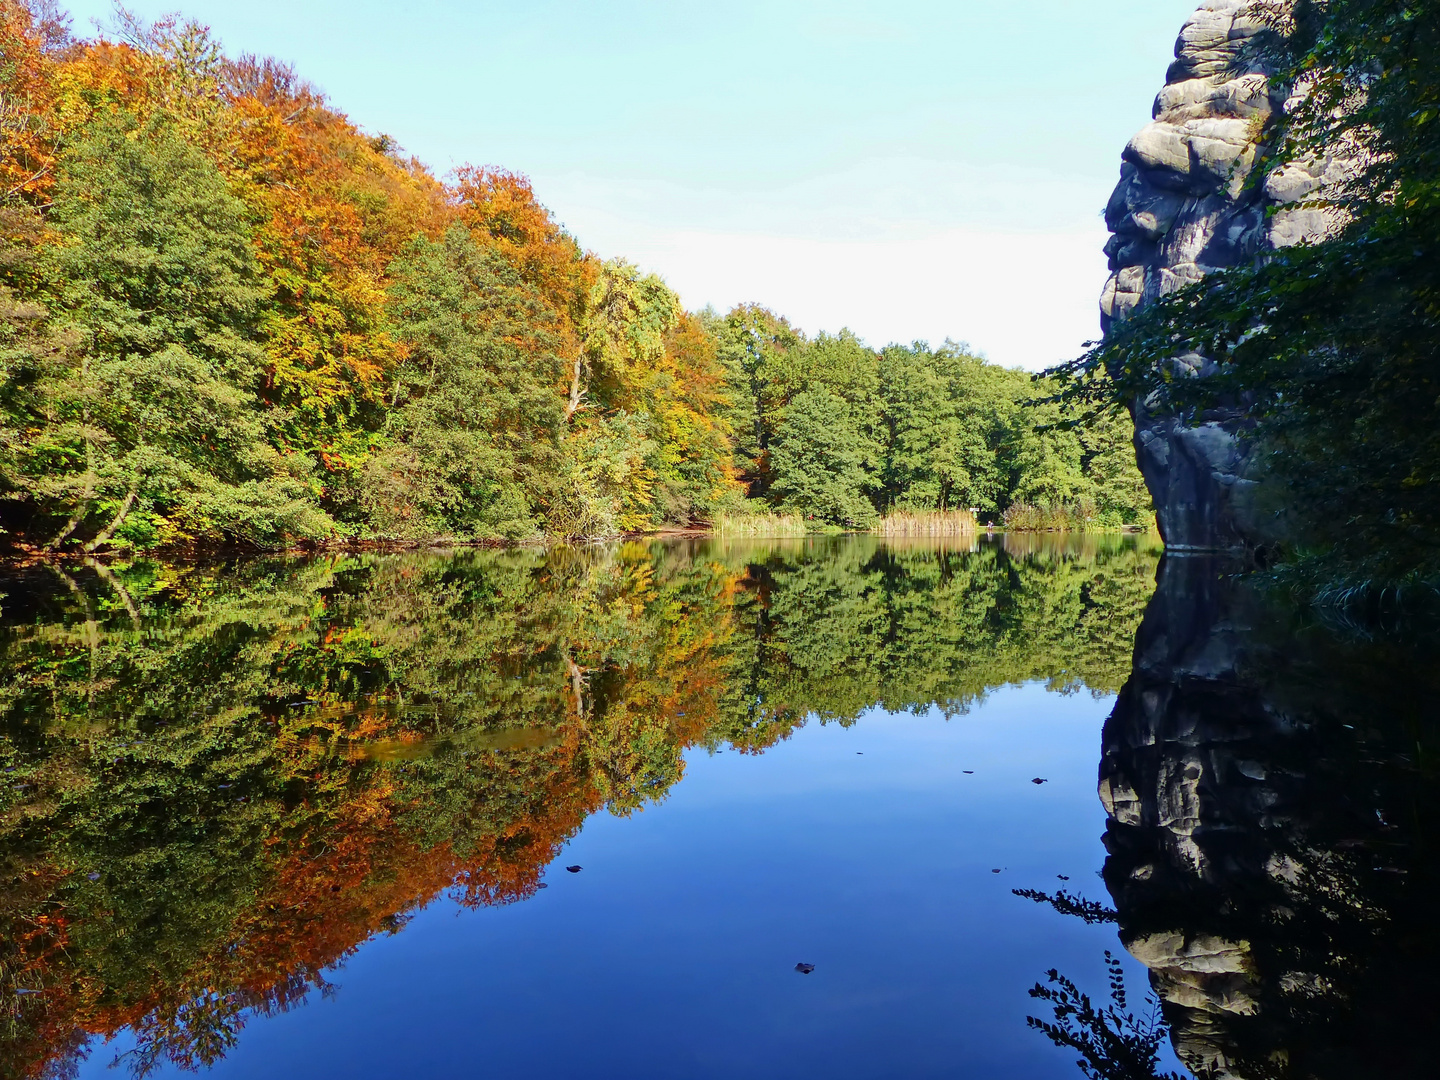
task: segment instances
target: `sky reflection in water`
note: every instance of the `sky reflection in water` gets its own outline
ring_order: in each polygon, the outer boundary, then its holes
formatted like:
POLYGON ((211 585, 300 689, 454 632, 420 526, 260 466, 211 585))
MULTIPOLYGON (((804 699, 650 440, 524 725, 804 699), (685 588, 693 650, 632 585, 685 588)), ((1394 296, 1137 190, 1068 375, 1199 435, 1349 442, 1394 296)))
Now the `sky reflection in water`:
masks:
POLYGON ((1011 887, 1055 888, 1059 872, 1098 899, 1104 814, 1095 797, 1095 745, 1110 699, 1056 695, 1034 685, 1000 691, 966 717, 866 714, 853 729, 812 725, 759 757, 691 751, 684 778, 664 803, 627 819, 595 816, 547 869, 548 890, 514 906, 469 913, 442 901, 418 915, 400 935, 373 941, 333 976, 338 994, 247 1028, 216 1077, 461 1075, 602 1076, 1072 1077, 1072 1059, 1025 1029, 1026 990, 1053 965, 1101 988, 1103 949, 1114 946, 1113 927, 1087 927, 1012 895, 1011 887), (793 971, 801 960, 817 965, 810 977, 793 971))

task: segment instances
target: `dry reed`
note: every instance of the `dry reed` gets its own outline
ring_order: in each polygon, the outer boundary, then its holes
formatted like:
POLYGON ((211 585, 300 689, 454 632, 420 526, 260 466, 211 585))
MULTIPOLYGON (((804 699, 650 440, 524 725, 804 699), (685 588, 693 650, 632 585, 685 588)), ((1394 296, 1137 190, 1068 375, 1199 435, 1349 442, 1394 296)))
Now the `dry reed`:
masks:
POLYGON ((714 533, 719 536, 767 538, 804 536, 807 532, 805 520, 799 515, 778 515, 774 514, 736 515, 722 513, 716 516, 713 526, 714 533))
POLYGON ((896 537, 926 537, 970 535, 976 531, 976 522, 973 514, 966 510, 946 511, 896 511, 884 517, 874 531, 880 535, 896 537))

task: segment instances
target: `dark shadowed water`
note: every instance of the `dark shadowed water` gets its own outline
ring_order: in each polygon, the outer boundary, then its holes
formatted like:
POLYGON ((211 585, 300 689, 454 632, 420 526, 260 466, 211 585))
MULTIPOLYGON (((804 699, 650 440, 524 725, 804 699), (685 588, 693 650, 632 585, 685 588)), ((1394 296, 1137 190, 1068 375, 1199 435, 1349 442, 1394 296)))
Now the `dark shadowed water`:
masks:
POLYGON ((1143 1077, 1187 1066, 1258 1079, 1328 1037, 1316 1061, 1406 1049, 1402 1032, 1431 1002, 1404 951, 1433 950, 1421 837, 1430 834, 1434 670, 1416 678, 1428 637, 1296 622, 1197 559, 1166 563, 1145 538, 1018 538, 951 545, 849 539, 655 542, 592 548, 348 556, 196 566, 143 562, 12 569, 4 579, 0 763, 0 1076, 165 1074, 198 1068, 217 1077, 1074 1077, 1087 1047, 1101 1076, 1143 1077), (1036 984, 1060 995, 1062 1050, 1026 1019, 1057 1020, 1036 984), (1101 1011, 1085 1024, 1064 1011, 1082 993, 1101 1011), (1106 951, 1125 975, 1129 996, 1113 999, 1106 951), (1385 1040, 1370 1029, 1398 1008, 1385 1040))

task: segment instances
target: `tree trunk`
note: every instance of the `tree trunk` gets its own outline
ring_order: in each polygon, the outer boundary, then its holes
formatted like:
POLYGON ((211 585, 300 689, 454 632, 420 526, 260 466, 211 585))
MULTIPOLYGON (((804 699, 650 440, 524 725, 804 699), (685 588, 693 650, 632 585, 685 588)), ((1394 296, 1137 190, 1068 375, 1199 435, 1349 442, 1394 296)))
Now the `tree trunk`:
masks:
POLYGON ((87 617, 84 636, 89 649, 89 668, 90 676, 87 688, 87 703, 92 699, 96 681, 97 658, 99 639, 98 623, 96 619, 94 609, 87 595, 70 576, 57 566, 50 567, 62 580, 81 604, 87 617))
POLYGON ((120 580, 114 576, 105 565, 92 558, 87 558, 84 563, 92 569, 117 593, 126 609, 134 628, 138 630, 142 627, 139 613, 130 595, 120 580))
POLYGON ((55 551, 74 531, 84 519, 89 509, 89 502, 93 495, 95 476, 93 472, 87 471, 85 478, 85 489, 78 508, 62 530, 44 546, 46 551, 55 551))
POLYGON ((138 473, 133 480, 127 495, 116 515, 106 527, 83 548, 86 553, 91 553, 109 541, 111 537, 124 521, 138 495, 138 490, 140 483, 140 477, 138 473))
POLYGON ((571 688, 575 698, 576 715, 580 719, 585 719, 586 711, 584 694, 586 686, 587 674, 569 655, 568 649, 562 649, 561 654, 569 672, 571 683, 571 688))
POLYGON ((85 429, 87 468, 84 493, 75 513, 61 532, 54 537, 44 548, 48 551, 55 551, 68 538, 84 519, 89 509, 88 505, 94 493, 95 475, 93 460, 93 446, 89 433, 89 412, 87 406, 82 417, 85 429))
POLYGON ((570 393, 565 415, 565 422, 569 422, 577 410, 581 407, 580 400, 583 391, 582 386, 583 358, 577 355, 574 363, 570 393))

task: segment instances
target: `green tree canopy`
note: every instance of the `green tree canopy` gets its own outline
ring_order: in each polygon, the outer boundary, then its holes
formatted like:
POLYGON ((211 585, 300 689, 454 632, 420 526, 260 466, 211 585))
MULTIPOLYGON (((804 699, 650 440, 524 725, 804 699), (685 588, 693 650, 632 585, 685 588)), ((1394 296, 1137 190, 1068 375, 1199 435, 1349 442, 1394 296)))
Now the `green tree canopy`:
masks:
POLYGON ((874 483, 877 448, 861 426, 848 403, 827 387, 821 386, 796 394, 787 407, 776 434, 773 450, 775 480, 771 490, 781 510, 853 528, 869 527, 878 516, 868 494, 874 483))
POLYGON ((370 523, 384 535, 528 536, 538 531, 537 508, 546 499, 556 462, 563 405, 553 391, 563 368, 542 300, 498 252, 478 246, 465 228, 456 225, 439 242, 417 237, 391 267, 390 314, 406 353, 393 376, 383 447, 366 464, 364 497, 370 523))
POLYGON ((123 113, 102 113, 64 155, 51 224, 58 235, 42 262, 55 321, 76 331, 66 363, 50 366, 49 405, 24 461, 31 494, 43 494, 71 513, 49 542, 53 548, 75 532, 90 550, 117 534, 139 541, 165 539, 167 534, 265 540, 280 534, 325 535, 330 523, 307 499, 308 459, 278 454, 267 439, 266 420, 254 392, 262 374, 261 353, 251 336, 261 291, 242 206, 208 158, 184 141, 162 113, 143 124, 123 113))

